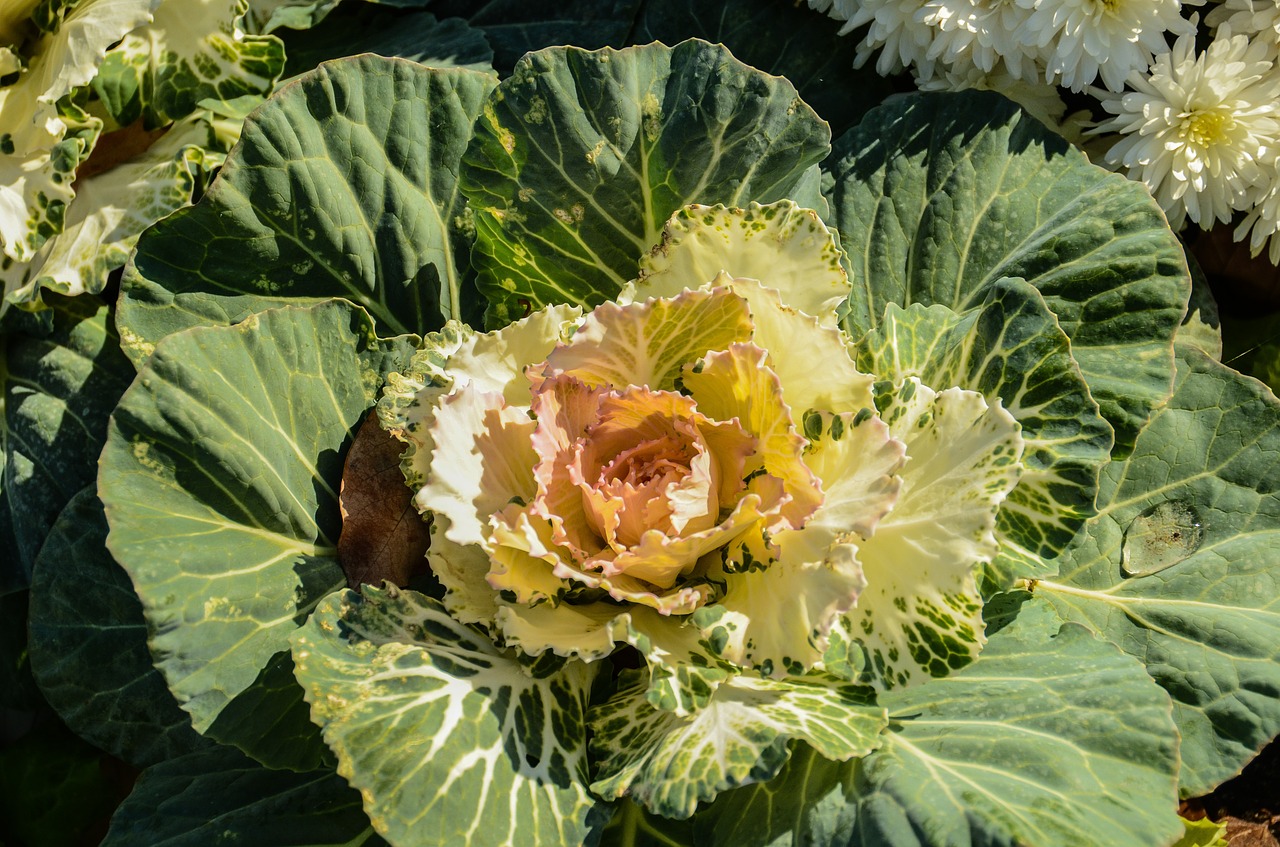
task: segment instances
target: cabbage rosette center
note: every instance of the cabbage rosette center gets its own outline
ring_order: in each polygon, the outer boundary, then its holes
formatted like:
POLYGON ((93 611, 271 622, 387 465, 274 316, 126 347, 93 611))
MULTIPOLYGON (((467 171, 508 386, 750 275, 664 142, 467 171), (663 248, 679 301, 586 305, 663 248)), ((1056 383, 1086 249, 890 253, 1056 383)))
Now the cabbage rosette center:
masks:
POLYGON ((750 211, 693 207, 671 220, 662 244, 643 262, 641 279, 590 312, 555 305, 489 334, 455 323, 428 337, 406 373, 393 376, 379 411, 384 425, 409 445, 402 463, 419 509, 433 521, 429 563, 446 590, 444 605, 461 622, 481 624, 507 646, 593 662, 630 643, 646 655, 654 684, 697 667, 708 687, 748 668, 771 678, 801 674, 821 663, 835 633, 851 679, 890 685, 949 668, 981 646, 980 602, 972 583, 974 565, 994 555, 994 512, 1017 480, 1021 443, 1017 422, 973 391, 935 391, 908 379, 889 392, 855 367, 833 311, 848 288, 825 228, 803 209, 754 206, 750 211), (952 514, 939 497, 955 497, 982 514, 941 533, 929 523, 952 514), (705 228, 724 234, 727 257, 719 262, 705 228), (877 545, 880 526, 901 510, 904 516, 877 545), (868 610, 861 601, 869 585, 876 592, 868 610))

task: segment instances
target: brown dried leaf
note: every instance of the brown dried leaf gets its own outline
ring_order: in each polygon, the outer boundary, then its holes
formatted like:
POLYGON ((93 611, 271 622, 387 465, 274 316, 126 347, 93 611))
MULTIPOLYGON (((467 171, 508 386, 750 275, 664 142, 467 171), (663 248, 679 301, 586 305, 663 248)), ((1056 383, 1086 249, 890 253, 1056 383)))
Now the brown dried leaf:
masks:
POLYGON ((400 468, 400 457, 403 445, 379 426, 375 412, 371 411, 362 424, 347 454, 339 497, 343 524, 338 544, 339 557, 350 587, 356 588, 363 583, 378 585, 384 580, 405 588, 411 578, 427 571, 425 555, 429 539, 427 523, 412 504, 412 493, 405 484, 400 468))

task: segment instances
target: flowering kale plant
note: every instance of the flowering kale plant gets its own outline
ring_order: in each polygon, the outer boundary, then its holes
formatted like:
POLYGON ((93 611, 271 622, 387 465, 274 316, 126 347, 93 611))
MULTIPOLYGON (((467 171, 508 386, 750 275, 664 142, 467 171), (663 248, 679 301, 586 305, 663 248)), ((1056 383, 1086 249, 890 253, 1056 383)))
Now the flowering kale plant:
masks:
MULTIPOLYGON (((996 93, 914 93, 850 117, 837 138, 808 101, 829 102, 811 81, 803 91, 704 39, 594 50, 559 46, 527 52, 504 75, 365 55, 327 62, 283 85, 248 118, 205 196, 140 235, 113 303, 47 293, 47 333, 7 339, 10 373, 61 375, 14 412, 25 434, 59 404, 107 434, 86 446, 66 432, 7 450, 7 515, 56 515, 8 583, 30 588, 30 660, 41 694, 75 732, 143 770, 104 843, 491 845, 1171 845, 1185 834, 1177 802, 1222 784, 1280 732, 1279 404, 1267 388, 1220 363, 1221 341, 1160 206, 1142 186, 1103 169, 996 93), (37 462, 94 468, 97 480, 72 474, 34 495, 37 462)), ((751 24, 756 65, 797 75, 850 57, 768 47, 782 20, 823 31, 823 18, 786 2, 751 24)), ((631 34, 655 37, 684 18, 658 4, 631 34)))

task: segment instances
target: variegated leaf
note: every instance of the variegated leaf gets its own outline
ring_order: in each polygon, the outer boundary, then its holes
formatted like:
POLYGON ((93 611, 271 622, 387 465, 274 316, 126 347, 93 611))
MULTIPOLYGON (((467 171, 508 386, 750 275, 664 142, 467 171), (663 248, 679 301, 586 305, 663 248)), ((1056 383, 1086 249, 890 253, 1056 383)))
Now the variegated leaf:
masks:
POLYGON ((594 669, 580 662, 522 662, 496 647, 485 635, 452 619, 438 602, 416 592, 364 587, 364 594, 348 591, 330 595, 292 640, 297 672, 326 741, 338 756, 339 770, 364 796, 365 808, 377 831, 399 847, 579 844, 588 841, 609 818, 609 809, 587 791, 585 711, 594 669))
POLYGON ((1041 576, 1055 570, 1051 561, 1093 512, 1100 469, 1109 459, 1113 430, 1102 417, 1071 354, 1069 341, 1036 288, 1020 280, 1001 279, 990 286, 982 305, 961 314, 941 305, 887 306, 881 324, 859 342, 859 367, 896 382, 913 375, 935 390, 955 386, 980 392, 991 402, 998 400, 1020 424, 1025 445, 1023 475, 1000 509, 996 524, 1002 557, 996 562, 1004 572, 1020 576, 1041 576))
POLYGON ((866 754, 878 746, 887 721, 885 710, 872 704, 868 689, 822 676, 776 680, 739 675, 721 684, 703 709, 686 716, 653 708, 646 696, 644 678, 632 674, 611 699, 592 709, 589 718, 594 735, 591 746, 601 769, 591 789, 609 800, 629 796, 650 811, 667 817, 688 818, 700 802, 712 800, 721 790, 772 778, 789 758, 788 740, 801 739, 825 757, 841 761, 866 754))

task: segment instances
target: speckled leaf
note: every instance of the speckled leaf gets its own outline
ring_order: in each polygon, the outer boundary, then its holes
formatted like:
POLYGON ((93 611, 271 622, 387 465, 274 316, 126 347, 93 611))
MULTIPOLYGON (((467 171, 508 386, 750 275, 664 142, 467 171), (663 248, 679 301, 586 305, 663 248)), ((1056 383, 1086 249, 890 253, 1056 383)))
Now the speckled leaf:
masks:
POLYGON ((280 847, 384 847, 385 842, 377 836, 361 808, 360 795, 330 769, 300 773, 267 769, 232 748, 214 747, 162 762, 143 771, 132 792, 113 816, 102 847, 132 847, 143 844, 170 847, 206 847, 211 844, 276 845, 280 847))
POLYGON ((1065 616, 1090 626, 1146 663, 1149 672, 1173 697, 1177 724, 1182 736, 1182 792, 1189 796, 1203 794, 1234 774, 1280 731, 1280 572, 1280 405, 1266 388, 1192 349, 1183 349, 1174 396, 1142 433, 1131 457, 1104 470, 1097 515, 1060 559, 1062 575, 1035 588, 1065 616))
POLYGON ((71 729, 96 746, 140 768, 193 750, 208 743, 192 730, 190 717, 176 705, 148 650, 146 620, 128 577, 106 550, 107 523, 93 487, 86 488, 70 501, 57 521, 36 562, 32 583, 30 641, 31 666, 45 697, 71 729))
POLYGON ((985 641, 981 605, 974 568, 992 559, 998 549, 995 531, 998 508, 1019 478, 1024 445, 1016 421, 999 405, 989 405, 979 393, 954 387, 936 393, 911 376, 876 401, 891 435, 905 443, 907 460, 900 473, 902 482, 894 506, 857 549, 867 584, 835 633, 838 642, 841 628, 866 651, 866 661, 858 678, 882 688, 904 686, 947 674, 973 661, 985 641))
POLYGON ((672 49, 661 44, 594 52, 556 46, 524 57, 486 106, 464 160, 462 180, 477 226, 476 261, 481 291, 490 299, 489 320, 502 324, 546 303, 599 304, 636 275, 639 256, 657 243, 669 215, 690 202, 744 206, 750 201, 769 202, 797 194, 806 171, 827 154, 830 130, 799 98, 790 83, 740 64, 724 47, 688 40, 672 49))
POLYGON ((0 592, 28 586, 35 558, 63 507, 96 476, 98 455, 105 440, 108 415, 131 379, 131 368, 119 350, 107 307, 93 298, 70 299, 53 296, 49 301, 53 330, 45 338, 16 333, 0 338, 5 350, 0 359, 0 411, 0 500, 11 517, 0 529, 0 547, 6 550, 0 561, 0 592))
POLYGON ((1051 562, 1093 512, 1100 469, 1109 459, 1113 430, 1100 415, 1071 353, 1068 340, 1037 290, 1021 280, 1000 279, 989 287, 982 304, 960 315, 941 305, 926 307, 917 303, 905 309, 889 303, 879 326, 859 342, 859 369, 893 381, 914 375, 934 389, 956 386, 978 391, 991 402, 998 400, 1019 422, 1025 444, 1023 474, 997 515, 997 536, 1001 543, 1000 570, 1019 576, 1042 576, 1057 570, 1051 562))
POLYGON ((211 170, 222 162, 222 155, 213 150, 210 125, 201 118, 191 118, 173 126, 145 151, 99 173, 94 166, 114 136, 104 136, 77 176, 75 202, 69 207, 62 231, 45 242, 29 263, 16 263, 0 273, 6 293, 19 302, 35 301, 43 288, 71 296, 102 291, 107 286, 109 273, 123 266, 142 231, 162 217, 190 203, 194 192, 202 188, 211 170))
POLYGON ((230 100, 243 95, 269 92, 284 66, 284 47, 275 36, 247 34, 237 25, 248 6, 248 0, 164 0, 155 11, 152 22, 129 33, 109 51, 93 86, 117 123, 128 124, 143 116, 149 127, 161 126, 189 115, 202 99, 230 100))
POLYGON ((885 710, 873 704, 869 689, 822 676, 776 680, 741 675, 723 682, 699 711, 683 716, 650 706, 645 675, 636 673, 623 678, 621 689, 610 700, 592 708, 589 718, 593 734, 591 749, 599 768, 592 790, 608 800, 628 796, 655 814, 680 819, 691 817, 700 802, 709 801, 725 789, 772 778, 789 757, 788 740, 801 739, 830 759, 844 760, 865 755, 880 744, 879 737, 886 724, 885 710))
POLYGON ((487 636, 452 619, 435 599, 390 587, 330 595, 292 639, 298 677, 307 692, 314 719, 323 726, 325 739, 338 756, 339 771, 364 796, 365 808, 378 831, 399 847, 576 844, 593 842, 611 810, 588 793, 584 711, 595 669, 581 662, 524 662, 494 646, 487 636))
POLYGON ((348 2, 338 8, 316 27, 298 32, 281 32, 287 51, 285 76, 306 72, 324 61, 365 52, 408 59, 435 68, 459 67, 489 73, 492 69, 493 51, 482 32, 458 18, 440 20, 430 12, 372 7, 362 2, 348 2))
POLYGON ((340 523, 338 496, 343 450, 375 396, 386 370, 403 366, 412 349, 412 339, 376 340, 367 314, 349 304, 335 301, 309 308, 292 307, 260 313, 233 327, 198 327, 165 339, 139 374, 114 413, 101 464, 99 490, 111 528, 107 546, 129 574, 145 609, 156 663, 196 727, 271 764, 307 769, 317 765, 317 748, 289 738, 310 728, 297 686, 288 682, 288 637, 323 596, 346 583, 335 556, 340 523))
POLYGON ((1182 248, 1144 187, 1089 164, 1083 154, 999 96, 988 92, 913 95, 870 111, 860 125, 837 142, 831 203, 832 217, 850 259, 854 291, 846 324, 855 338, 878 325, 886 304, 942 304, 960 312, 983 303, 991 286, 1002 277, 1020 277, 1038 288, 1071 342, 1071 350, 1105 418, 1116 430, 1117 456, 1129 451, 1139 429, 1169 394, 1173 371, 1172 340, 1188 304, 1190 280, 1182 248))
POLYGON ((1170 716, 1168 699, 1131 657, 1076 624, 1063 624, 1044 603, 1031 602, 1014 622, 994 634, 978 660, 952 676, 884 694, 878 699, 890 712, 890 728, 881 747, 864 759, 841 765, 800 749, 775 781, 727 793, 695 820, 699 844, 756 847, 760 845, 803 844, 827 847, 969 847, 973 845, 1060 847, 1095 844, 1111 847, 1158 847, 1172 842, 1182 830, 1176 812, 1177 737, 1170 716))
POLYGON ((330 296, 342 296, 366 307, 384 333, 436 329, 449 317, 467 317, 468 243, 462 198, 456 187, 457 165, 484 97, 494 83, 490 76, 466 70, 433 70, 405 60, 365 56, 331 62, 287 85, 246 121, 241 140, 202 202, 155 225, 141 238, 122 285, 121 328, 126 350, 136 362, 145 359, 154 343, 166 334, 192 325, 233 323, 264 308, 330 296))
MULTIPOLYGON (((28 262, 47 237, 61 230, 66 208, 73 198, 72 181, 75 168, 88 152, 102 123, 97 118, 71 118, 74 107, 59 108, 58 101, 93 78, 108 48, 128 32, 149 20, 157 0, 80 0, 55 21, 46 21, 46 34, 36 42, 24 72, 0 90, 0 249, 0 270, 7 270, 11 262, 28 262)), ((7 3, 6 17, 17 10, 7 3)))

